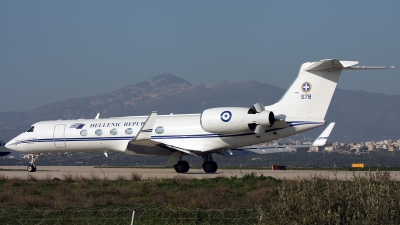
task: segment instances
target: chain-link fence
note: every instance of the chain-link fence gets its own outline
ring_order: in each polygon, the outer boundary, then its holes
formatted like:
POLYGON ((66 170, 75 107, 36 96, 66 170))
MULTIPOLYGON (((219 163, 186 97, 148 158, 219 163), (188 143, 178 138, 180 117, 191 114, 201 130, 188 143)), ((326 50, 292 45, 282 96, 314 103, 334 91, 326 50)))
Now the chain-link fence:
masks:
POLYGON ((21 209, 12 207, 0 210, 0 224, 54 224, 66 225, 69 224, 75 225, 88 224, 133 224, 137 225, 144 224, 217 224, 227 224, 231 225, 240 224, 264 224, 268 221, 263 221, 263 210, 259 209, 210 209, 206 210, 198 209, 194 210, 182 209, 130 209, 124 208, 112 209, 90 210, 68 209, 70 210, 51 210, 21 209))

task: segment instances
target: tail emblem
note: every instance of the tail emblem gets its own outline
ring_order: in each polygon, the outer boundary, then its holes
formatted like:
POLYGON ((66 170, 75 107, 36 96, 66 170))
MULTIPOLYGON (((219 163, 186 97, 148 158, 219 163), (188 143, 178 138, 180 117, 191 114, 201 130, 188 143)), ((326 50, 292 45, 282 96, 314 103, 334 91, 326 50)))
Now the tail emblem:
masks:
POLYGON ((302 88, 303 92, 307 93, 311 91, 312 87, 310 83, 308 82, 306 82, 302 84, 302 88))

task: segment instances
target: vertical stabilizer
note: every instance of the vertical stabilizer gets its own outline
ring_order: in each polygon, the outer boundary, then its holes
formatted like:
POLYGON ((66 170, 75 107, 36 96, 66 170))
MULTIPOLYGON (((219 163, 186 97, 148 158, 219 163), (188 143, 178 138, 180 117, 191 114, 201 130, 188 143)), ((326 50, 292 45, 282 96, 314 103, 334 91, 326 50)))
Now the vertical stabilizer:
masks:
POLYGON ((273 105, 267 108, 274 111, 275 115, 282 114, 288 116, 315 119, 324 119, 339 79, 341 72, 344 68, 356 65, 358 61, 340 61, 336 59, 330 59, 314 62, 310 62, 302 64, 298 76, 294 82, 284 95, 280 101, 273 105))

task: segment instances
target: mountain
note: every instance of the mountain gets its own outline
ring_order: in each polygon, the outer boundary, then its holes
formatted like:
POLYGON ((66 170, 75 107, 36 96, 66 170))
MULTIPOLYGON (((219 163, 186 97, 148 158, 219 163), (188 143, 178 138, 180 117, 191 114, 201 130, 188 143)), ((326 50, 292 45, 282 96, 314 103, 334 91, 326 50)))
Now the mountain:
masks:
POLYGON ((340 140, 348 142, 357 142, 373 140, 382 140, 389 139, 396 140, 400 139, 400 95, 393 95, 393 96, 375 93, 371 93, 363 91, 352 91, 337 89, 332 100, 331 105, 326 117, 326 121, 335 121, 337 122, 331 136, 330 141, 336 140, 340 140))
MULTIPOLYGON (((96 114, 100 112, 100 118, 120 116, 149 115, 151 111, 157 110, 159 114, 200 113, 205 109, 213 107, 230 106, 249 107, 258 101, 268 105, 272 104, 279 100, 284 93, 284 89, 271 85, 252 81, 245 83, 222 82, 198 85, 194 85, 176 76, 169 74, 163 74, 143 82, 127 86, 113 92, 84 98, 70 99, 50 104, 25 112, 0 112, 0 139, 6 141, 27 129, 32 124, 38 121, 47 120, 89 118, 94 118, 96 114)), ((400 121, 397 115, 400 109, 400 95, 391 96, 360 91, 349 91, 337 89, 334 96, 326 118, 328 122, 338 122, 331 136, 330 141, 350 142, 358 142, 371 140, 400 139, 400 121)), ((301 134, 297 138, 317 136, 323 127, 315 130, 301 134)))

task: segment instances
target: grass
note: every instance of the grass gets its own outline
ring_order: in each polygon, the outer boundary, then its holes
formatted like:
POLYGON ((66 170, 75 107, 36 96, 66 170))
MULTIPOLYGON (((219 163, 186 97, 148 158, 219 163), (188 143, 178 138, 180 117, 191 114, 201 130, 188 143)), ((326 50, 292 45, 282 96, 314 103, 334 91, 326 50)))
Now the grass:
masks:
POLYGON ((282 181, 271 177, 257 176, 252 174, 239 178, 234 177, 228 178, 220 177, 212 179, 190 179, 186 178, 164 179, 149 181, 142 181, 140 174, 133 173, 129 176, 120 176, 115 180, 109 180, 105 178, 100 178, 94 175, 90 177, 83 177, 71 174, 64 174, 61 180, 53 180, 49 179, 37 180, 32 176, 25 179, 0 177, 0 208, 5 208, 13 206, 21 208, 50 208, 55 209, 80 208, 127 207, 141 208, 148 207, 154 208, 163 207, 182 207, 194 209, 199 208, 236 208, 254 206, 258 204, 264 204, 266 198, 272 197, 261 193, 272 193, 277 191, 277 187, 282 181))
POLYGON ((301 180, 297 182, 281 186, 279 189, 278 203, 272 205, 270 214, 275 222, 283 224, 291 223, 296 224, 398 224, 400 220, 400 183, 391 179, 389 172, 376 173, 378 174, 367 173, 363 176, 354 176, 352 181, 347 181, 329 180, 323 177, 315 176, 310 181, 301 180))
POLYGON ((54 180, 50 179, 38 180, 32 177, 25 179, 0 177, 0 209, 14 207, 21 209, 43 209, 64 210, 72 209, 93 210, 99 210, 120 208, 143 209, 195 210, 232 209, 230 210, 249 209, 258 212, 264 223, 289 224, 398 224, 400 220, 400 182, 392 179, 389 172, 367 173, 359 176, 353 175, 351 180, 337 180, 334 175, 329 178, 315 175, 305 179, 293 180, 283 180, 252 174, 248 174, 241 178, 233 177, 220 177, 209 179, 194 179, 182 178, 142 181, 140 174, 133 173, 129 176, 121 176, 114 180, 100 178, 94 175, 90 177, 81 177, 70 174, 65 174, 62 180, 54 180))

